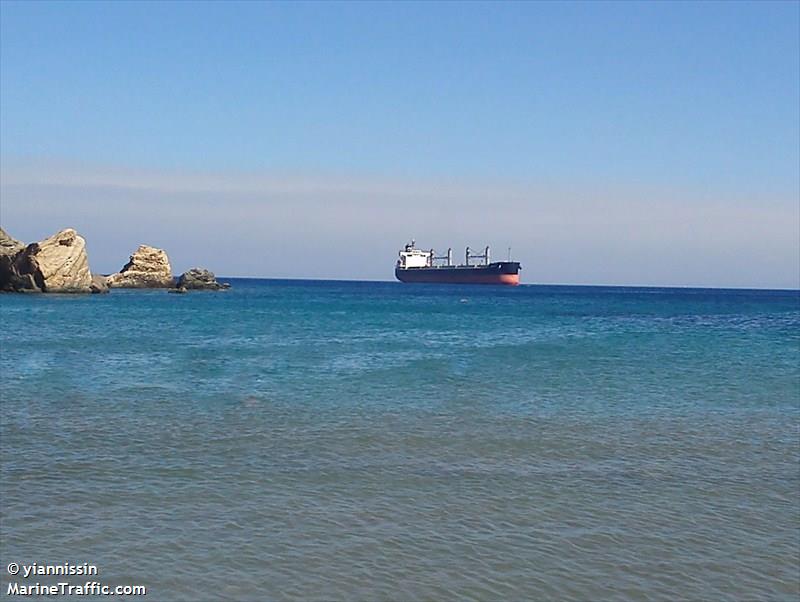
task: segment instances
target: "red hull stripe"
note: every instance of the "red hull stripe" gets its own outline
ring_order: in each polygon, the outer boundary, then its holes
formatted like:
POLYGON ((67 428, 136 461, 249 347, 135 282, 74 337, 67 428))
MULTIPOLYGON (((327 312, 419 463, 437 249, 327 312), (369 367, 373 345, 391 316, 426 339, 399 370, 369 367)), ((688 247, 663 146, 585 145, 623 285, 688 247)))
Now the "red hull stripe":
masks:
POLYGON ((519 274, 484 274, 466 271, 460 274, 447 273, 447 274, 430 271, 404 270, 397 270, 396 275, 400 281, 408 283, 433 283, 456 284, 483 284, 506 285, 519 285, 519 274))

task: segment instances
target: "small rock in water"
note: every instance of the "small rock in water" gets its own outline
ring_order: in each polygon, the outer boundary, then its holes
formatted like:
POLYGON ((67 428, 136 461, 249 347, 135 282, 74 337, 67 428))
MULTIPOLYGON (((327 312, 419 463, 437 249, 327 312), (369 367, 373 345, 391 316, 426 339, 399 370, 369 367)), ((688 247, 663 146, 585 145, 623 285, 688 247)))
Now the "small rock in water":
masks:
POLYGON ((186 289, 201 290, 220 290, 230 288, 230 284, 217 282, 215 275, 207 269, 197 268, 192 268, 179 277, 177 283, 177 287, 182 287, 186 289))

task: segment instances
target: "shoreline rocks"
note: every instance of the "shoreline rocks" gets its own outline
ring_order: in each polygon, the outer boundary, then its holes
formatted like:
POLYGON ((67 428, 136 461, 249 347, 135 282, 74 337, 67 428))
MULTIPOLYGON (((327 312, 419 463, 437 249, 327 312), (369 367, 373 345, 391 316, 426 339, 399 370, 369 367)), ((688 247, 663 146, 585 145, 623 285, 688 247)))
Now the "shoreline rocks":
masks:
POLYGON ((141 244, 119 272, 108 276, 94 274, 90 271, 85 239, 72 228, 66 228, 41 241, 28 244, 13 238, 4 229, 0 228, 0 292, 67 293, 108 293, 111 288, 163 288, 171 292, 184 293, 191 290, 222 290, 230 288, 230 284, 218 282, 213 272, 202 268, 193 268, 185 272, 177 279, 173 277, 168 256, 164 250, 141 244))
POLYGON ((110 288, 170 288, 174 286, 174 281, 168 257, 164 250, 146 245, 140 245, 136 251, 130 256, 130 260, 118 273, 109 275, 106 280, 107 284, 110 288))
POLYGON ((22 292, 26 291, 56 293, 90 293, 92 278, 89 266, 85 240, 72 228, 66 228, 39 242, 30 244, 18 251, 13 256, 9 253, 18 247, 18 242, 3 232, 3 257, 0 268, 0 290, 22 292))

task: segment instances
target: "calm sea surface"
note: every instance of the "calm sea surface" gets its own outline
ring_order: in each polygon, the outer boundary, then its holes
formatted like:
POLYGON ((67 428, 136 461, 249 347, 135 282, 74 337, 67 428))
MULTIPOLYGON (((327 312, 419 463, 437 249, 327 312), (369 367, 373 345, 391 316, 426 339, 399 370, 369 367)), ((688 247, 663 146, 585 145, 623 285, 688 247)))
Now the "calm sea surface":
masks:
POLYGON ((6 594, 8 563, 94 563, 104 584, 144 584, 150 600, 797 600, 800 593, 800 292, 522 286, 517 288, 421 286, 381 283, 234 280, 231 292, 175 295, 160 291, 116 291, 104 296, 0 296, 0 462, 0 584, 6 594))

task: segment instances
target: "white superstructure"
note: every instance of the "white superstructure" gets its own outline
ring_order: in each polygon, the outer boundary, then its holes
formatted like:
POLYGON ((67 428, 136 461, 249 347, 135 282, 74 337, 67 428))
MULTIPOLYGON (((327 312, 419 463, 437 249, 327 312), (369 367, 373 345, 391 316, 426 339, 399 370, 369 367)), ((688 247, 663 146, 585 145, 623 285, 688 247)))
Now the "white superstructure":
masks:
POLYGON ((427 267, 432 266, 433 251, 423 251, 414 247, 415 242, 413 239, 411 243, 406 245, 404 249, 399 252, 399 259, 397 263, 397 267, 404 268, 427 267))

